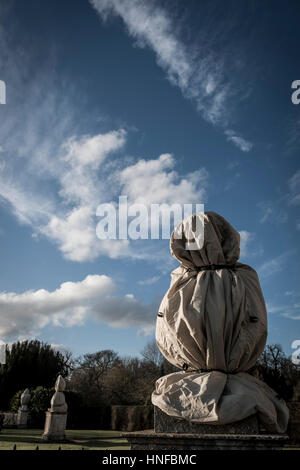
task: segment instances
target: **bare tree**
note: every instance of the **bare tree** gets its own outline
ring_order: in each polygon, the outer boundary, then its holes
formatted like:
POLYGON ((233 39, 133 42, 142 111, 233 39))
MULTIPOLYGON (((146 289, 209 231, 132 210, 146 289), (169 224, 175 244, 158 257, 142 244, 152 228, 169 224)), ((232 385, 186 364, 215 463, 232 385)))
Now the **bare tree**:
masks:
POLYGON ((300 379, 300 368, 292 362, 291 358, 286 356, 283 351, 281 345, 277 344, 270 345, 267 345, 264 351, 260 357, 256 365, 256 371, 258 372, 258 376, 275 390, 276 390, 279 396, 287 400, 291 399, 295 388, 300 379))
POLYGON ((111 350, 103 350, 95 353, 89 354, 85 354, 82 359, 80 363, 80 368, 86 371, 89 383, 95 385, 101 392, 103 389, 103 377, 107 374, 110 369, 114 367, 120 363, 119 357, 117 353, 111 350))
POLYGON ((163 363, 164 359, 164 358, 159 349, 155 340, 151 340, 153 341, 148 342, 145 346, 141 353, 142 357, 144 358, 146 362, 152 363, 153 365, 157 367, 161 367, 163 363))

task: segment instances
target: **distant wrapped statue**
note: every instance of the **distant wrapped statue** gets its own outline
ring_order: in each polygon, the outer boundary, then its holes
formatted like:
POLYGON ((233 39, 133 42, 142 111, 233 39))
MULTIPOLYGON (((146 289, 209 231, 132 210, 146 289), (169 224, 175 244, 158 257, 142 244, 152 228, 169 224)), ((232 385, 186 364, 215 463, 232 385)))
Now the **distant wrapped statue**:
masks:
MULTIPOLYGON (((265 347, 267 335, 267 314, 264 299, 256 271, 249 266, 238 262, 240 251, 240 235, 224 218, 212 211, 194 215, 180 224, 173 232, 170 242, 171 253, 182 265, 173 271, 171 284, 160 305, 157 321, 156 336, 158 347, 167 360, 182 370, 158 379, 152 397, 153 404, 170 416, 181 418, 191 422, 221 425, 237 422, 256 413, 263 428, 270 432, 282 433, 286 431, 289 414, 287 406, 270 387, 247 372, 256 362, 265 347), (197 248, 190 249, 186 242, 191 239, 191 228, 196 222, 202 224, 204 238, 197 248)), ((197 245, 197 233, 193 241, 197 245)))

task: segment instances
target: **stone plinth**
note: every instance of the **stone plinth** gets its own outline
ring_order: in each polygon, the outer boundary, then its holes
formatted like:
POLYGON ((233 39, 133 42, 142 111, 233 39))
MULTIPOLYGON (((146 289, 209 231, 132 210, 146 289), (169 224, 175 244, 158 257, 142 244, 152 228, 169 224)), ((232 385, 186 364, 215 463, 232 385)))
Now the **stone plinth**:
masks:
POLYGON ((290 437, 292 443, 299 443, 300 441, 300 401, 298 402, 291 402, 287 403, 290 413, 290 417, 288 430, 290 437))
POLYGON ((29 415, 28 411, 25 411, 21 409, 19 409, 17 415, 17 427, 20 429, 25 429, 27 428, 28 416, 29 415))
POLYGON ((27 423, 29 414, 28 407, 29 402, 31 397, 29 389, 27 388, 22 394, 20 398, 20 405, 17 416, 17 427, 22 429, 27 428, 27 423))
POLYGON ((166 450, 170 451, 209 450, 280 450, 288 439, 288 435, 272 435, 256 434, 252 435, 240 434, 199 434, 177 433, 157 433, 153 430, 125 433, 121 435, 127 439, 131 446, 131 450, 166 450))
POLYGON ((259 434, 259 426, 258 419, 256 414, 237 422, 225 425, 217 425, 198 423, 191 423, 183 419, 170 416, 161 411, 158 407, 154 407, 154 429, 157 433, 202 434, 244 434, 246 435, 259 434))
POLYGON ((46 416, 44 432, 42 439, 48 441, 61 441, 66 440, 65 431, 66 427, 67 415, 66 413, 53 412, 49 410, 46 412, 46 416))
POLYGON ((55 386, 55 392, 51 400, 51 406, 46 413, 44 432, 42 439, 48 441, 62 441, 66 439, 65 432, 66 428, 67 416, 67 410, 68 408, 65 399, 64 392, 66 384, 63 378, 59 375, 56 381, 55 386))

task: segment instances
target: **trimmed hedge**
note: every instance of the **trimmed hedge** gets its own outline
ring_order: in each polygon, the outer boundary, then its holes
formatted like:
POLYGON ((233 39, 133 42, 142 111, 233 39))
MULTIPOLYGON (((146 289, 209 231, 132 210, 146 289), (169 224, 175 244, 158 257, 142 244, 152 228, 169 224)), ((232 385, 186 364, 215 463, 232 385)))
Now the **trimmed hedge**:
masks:
POLYGON ((130 432, 148 429, 152 429, 154 426, 154 407, 150 405, 122 406, 123 405, 117 406, 111 406, 111 429, 113 430, 126 431, 130 432))
MULTIPOLYGON (((154 409, 152 405, 123 406, 82 407, 70 407, 68 410, 67 425, 67 429, 94 429, 128 431, 134 431, 146 429, 150 429, 154 427, 154 409)), ((34 413, 31 417, 29 414, 28 427, 42 429, 45 422, 45 410, 38 410, 38 413, 34 413)), ((1 413, 4 419, 3 427, 17 427, 17 413, 9 412, 1 413)))
POLYGON ((288 406, 290 412, 290 416, 288 428, 287 433, 290 437, 290 439, 291 443, 295 444, 299 444, 300 442, 300 402, 287 402, 287 406, 288 406))
POLYGON ((81 407, 74 409, 68 411, 67 425, 67 429, 96 429, 111 430, 111 406, 99 406, 97 407, 81 407))

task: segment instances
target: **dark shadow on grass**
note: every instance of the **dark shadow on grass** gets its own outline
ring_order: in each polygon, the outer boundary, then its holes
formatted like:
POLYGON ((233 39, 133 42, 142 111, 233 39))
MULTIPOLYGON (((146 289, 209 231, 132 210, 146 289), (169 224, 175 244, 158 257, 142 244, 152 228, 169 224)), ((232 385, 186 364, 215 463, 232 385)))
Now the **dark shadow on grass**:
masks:
POLYGON ((25 443, 39 443, 46 442, 39 438, 30 438, 22 436, 6 436, 0 435, 0 441, 3 442, 9 442, 16 443, 20 442, 25 443))
POLYGON ((125 446, 129 446, 128 442, 127 441, 121 442, 116 442, 101 440, 90 440, 90 441, 82 443, 76 442, 77 445, 81 445, 86 450, 88 450, 90 448, 102 448, 109 447, 109 448, 125 446))

